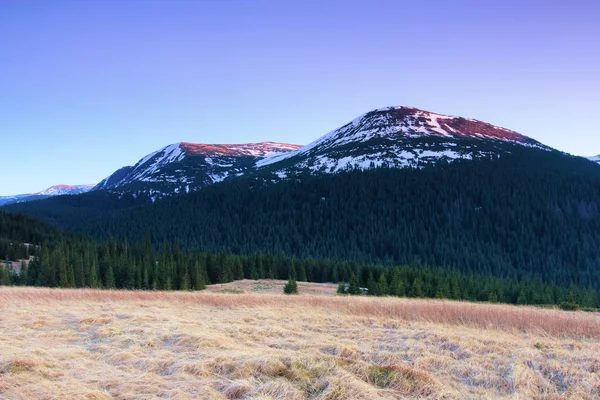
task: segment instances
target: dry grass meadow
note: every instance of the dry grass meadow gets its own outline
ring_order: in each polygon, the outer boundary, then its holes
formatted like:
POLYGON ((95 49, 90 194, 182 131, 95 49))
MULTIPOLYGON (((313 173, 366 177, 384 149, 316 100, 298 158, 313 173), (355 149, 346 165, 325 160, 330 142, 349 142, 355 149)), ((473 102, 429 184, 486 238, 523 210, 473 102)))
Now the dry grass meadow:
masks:
MULTIPOLYGON (((257 282, 245 281, 196 293, 139 292, 18 288, 0 288, 0 399, 314 399, 387 399, 410 398, 452 399, 600 399, 600 315, 521 307, 443 301, 384 298, 333 297, 328 287, 321 294, 285 296, 268 289, 256 289, 257 282)), ((280 284, 264 282, 263 288, 280 284)))

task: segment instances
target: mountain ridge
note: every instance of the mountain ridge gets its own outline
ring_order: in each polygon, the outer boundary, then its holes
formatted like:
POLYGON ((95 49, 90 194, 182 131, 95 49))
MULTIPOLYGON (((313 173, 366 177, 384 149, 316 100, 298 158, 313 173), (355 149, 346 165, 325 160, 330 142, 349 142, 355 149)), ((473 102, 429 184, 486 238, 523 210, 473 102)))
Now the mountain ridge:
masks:
POLYGON ((6 205, 14 203, 44 199, 50 197, 62 195, 69 195, 86 193, 93 188, 96 184, 71 185, 65 184, 57 184, 38 192, 8 196, 0 196, 0 206, 6 205))
POLYGON ((281 152, 294 150, 301 147, 300 145, 272 142, 265 142, 241 144, 199 144, 187 142, 177 142, 164 147, 143 157, 134 165, 121 168, 100 182, 93 190, 114 190, 139 196, 146 196, 152 201, 175 194, 187 193, 198 190, 208 185, 218 182, 235 175, 240 176, 253 167, 257 159, 281 152))
POLYGON ((285 155, 238 153, 244 149, 225 149, 212 145, 172 144, 150 154, 133 166, 118 171, 109 180, 117 182, 127 176, 138 179, 122 186, 75 196, 66 196, 9 206, 6 210, 37 216, 62 227, 106 240, 117 238, 135 241, 149 240, 155 246, 177 243, 184 249, 230 252, 236 254, 285 254, 299 257, 330 258, 366 263, 430 265, 501 277, 542 279, 566 286, 573 282, 584 287, 600 287, 600 279, 595 272, 600 262, 600 169, 588 160, 561 152, 513 131, 477 121, 414 109, 393 107, 371 111, 306 146, 288 149, 285 155), (153 202, 179 190, 182 195, 153 202), (196 185, 187 195, 185 185, 196 185))
POLYGON ((430 112, 411 107, 398 106, 375 109, 324 135, 305 146, 273 142, 238 144, 199 144, 187 142, 178 142, 164 147, 143 157, 134 165, 121 168, 99 183, 93 190, 112 190, 122 194, 132 194, 136 197, 145 196, 153 202, 164 197, 195 191, 224 180, 244 176, 264 176, 268 179, 279 180, 303 173, 334 173, 353 168, 366 169, 384 167, 420 167, 442 161, 451 162, 455 160, 493 157, 510 153, 513 146, 522 146, 552 151, 553 149, 531 138, 511 130, 473 119, 430 112))

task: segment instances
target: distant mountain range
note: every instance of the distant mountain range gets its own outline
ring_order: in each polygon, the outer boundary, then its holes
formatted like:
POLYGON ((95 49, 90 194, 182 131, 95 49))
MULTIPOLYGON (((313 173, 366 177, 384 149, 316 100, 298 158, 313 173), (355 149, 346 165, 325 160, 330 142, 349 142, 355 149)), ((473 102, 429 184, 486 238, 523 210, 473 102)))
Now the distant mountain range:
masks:
POLYGON ((383 167, 401 168, 405 167, 418 168, 440 162, 496 157, 510 153, 514 145, 551 151, 552 149, 533 139, 513 131, 476 120, 434 113, 413 108, 400 106, 377 109, 360 116, 349 123, 325 135, 306 146, 271 142, 244 144, 197 144, 182 142, 167 146, 142 158, 133 166, 126 166, 116 171, 97 185, 93 191, 109 190, 120 195, 129 194, 139 199, 146 199, 153 202, 162 198, 192 192, 221 181, 254 176, 273 181, 304 173, 316 174, 333 173, 355 169, 364 170, 383 167))
POLYGON ((389 107, 371 111, 304 146, 269 142, 242 145, 174 143, 146 156, 133 165, 119 169, 87 193, 74 196, 56 196, 41 201, 11 204, 5 210, 38 217, 69 230, 78 231, 102 240, 123 239, 133 243, 148 239, 156 246, 169 245, 188 249, 245 254, 284 254, 307 258, 321 258, 371 263, 428 265, 511 279, 536 278, 568 287, 571 283, 600 289, 600 168, 589 159, 569 155, 516 132, 476 120, 434 113, 408 107, 389 107))
POLYGON ((9 196, 0 196, 0 206, 6 205, 14 203, 25 202, 35 200, 39 200, 55 196, 66 195, 72 195, 85 193, 92 189, 95 185, 94 184, 76 185, 59 184, 59 185, 52 186, 42 191, 34 193, 9 196))
MULTIPOLYGON (((458 160, 470 160, 500 157, 504 154, 510 154, 516 146, 552 151, 553 149, 533 139, 508 129, 472 119, 435 113, 408 107, 399 106, 377 109, 362 115, 345 125, 323 136, 306 146, 272 142, 241 144, 199 144, 184 142, 168 145, 144 157, 134 165, 122 167, 96 185, 82 185, 76 186, 58 185, 38 193, 0 197, 0 206, 12 203, 41 199, 62 194, 78 194, 87 192, 108 190, 119 195, 132 195, 139 202, 154 202, 163 198, 193 192, 215 183, 242 177, 256 177, 263 180, 278 181, 302 174, 326 174, 357 169, 362 170, 377 168, 421 168, 441 162, 448 163, 458 160)), ((600 155, 588 159, 600 164, 600 155)))

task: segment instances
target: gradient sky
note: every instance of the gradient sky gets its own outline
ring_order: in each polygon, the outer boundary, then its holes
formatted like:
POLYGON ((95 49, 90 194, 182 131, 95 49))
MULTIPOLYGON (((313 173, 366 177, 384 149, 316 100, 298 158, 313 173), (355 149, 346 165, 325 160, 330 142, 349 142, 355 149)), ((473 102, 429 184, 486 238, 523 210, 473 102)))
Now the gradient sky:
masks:
POLYGON ((600 1, 486 1, 376 1, 238 0, 192 1, 63 1, 1 0, 0 5, 0 139, 3 162, 0 171, 0 195, 34 192, 57 183, 96 183, 124 165, 131 165, 148 153, 174 142, 223 143, 278 141, 305 144, 372 109, 392 105, 406 105, 437 112, 475 118, 521 132, 555 148, 583 156, 600 153, 600 1))

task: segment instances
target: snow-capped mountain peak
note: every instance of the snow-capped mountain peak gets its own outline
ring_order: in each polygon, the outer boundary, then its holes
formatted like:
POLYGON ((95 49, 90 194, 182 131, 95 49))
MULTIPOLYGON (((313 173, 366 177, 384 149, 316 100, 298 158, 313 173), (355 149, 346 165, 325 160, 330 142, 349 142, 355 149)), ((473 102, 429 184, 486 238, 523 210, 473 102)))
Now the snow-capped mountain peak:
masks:
POLYGON ((505 143, 550 150, 550 148, 528 137, 513 131, 476 120, 424 111, 415 108, 399 106, 376 109, 360 116, 349 123, 323 136, 304 147, 294 151, 265 158, 257 163, 258 168, 273 165, 272 169, 279 169, 274 165, 284 160, 297 160, 296 166, 280 168, 276 175, 282 176, 294 169, 305 169, 324 172, 336 172, 344 169, 357 167, 363 169, 386 165, 398 167, 419 165, 443 159, 449 161, 462 158, 470 159, 474 157, 489 155, 495 151, 506 151, 505 143))
POLYGON ((42 191, 31 194, 32 195, 40 195, 53 196, 69 194, 79 194, 87 192, 95 186, 94 184, 76 185, 58 184, 60 185, 55 185, 48 188, 42 191))
POLYGON ((376 109, 360 116, 352 121, 305 146, 271 142, 240 144, 199 144, 187 142, 179 142, 164 147, 143 157, 134 165, 121 168, 96 186, 94 190, 110 189, 120 194, 129 194, 154 201, 167 196, 194 191, 223 180, 254 174, 261 179, 269 175, 273 181, 302 173, 334 173, 349 169, 421 167, 442 161, 451 162, 461 159, 493 158, 526 147, 550 151, 552 149, 528 137, 511 130, 472 119, 430 112, 410 107, 399 106, 376 109))
POLYGON ((221 181, 229 177, 242 175, 254 167, 256 161, 263 157, 299 149, 299 145, 269 142, 242 144, 199 144, 187 142, 179 142, 164 147, 140 159, 134 166, 124 167, 117 171, 97 185, 93 190, 110 189, 115 189, 128 185, 143 184, 143 188, 133 190, 135 195, 147 195, 154 200, 169 195, 194 191, 213 183, 221 181))
POLYGON ((62 195, 72 195, 85 193, 90 190, 95 186, 94 184, 76 185, 59 184, 59 185, 52 186, 42 191, 33 193, 8 196, 0 196, 0 206, 1 206, 13 203, 44 199, 50 197, 62 195))

